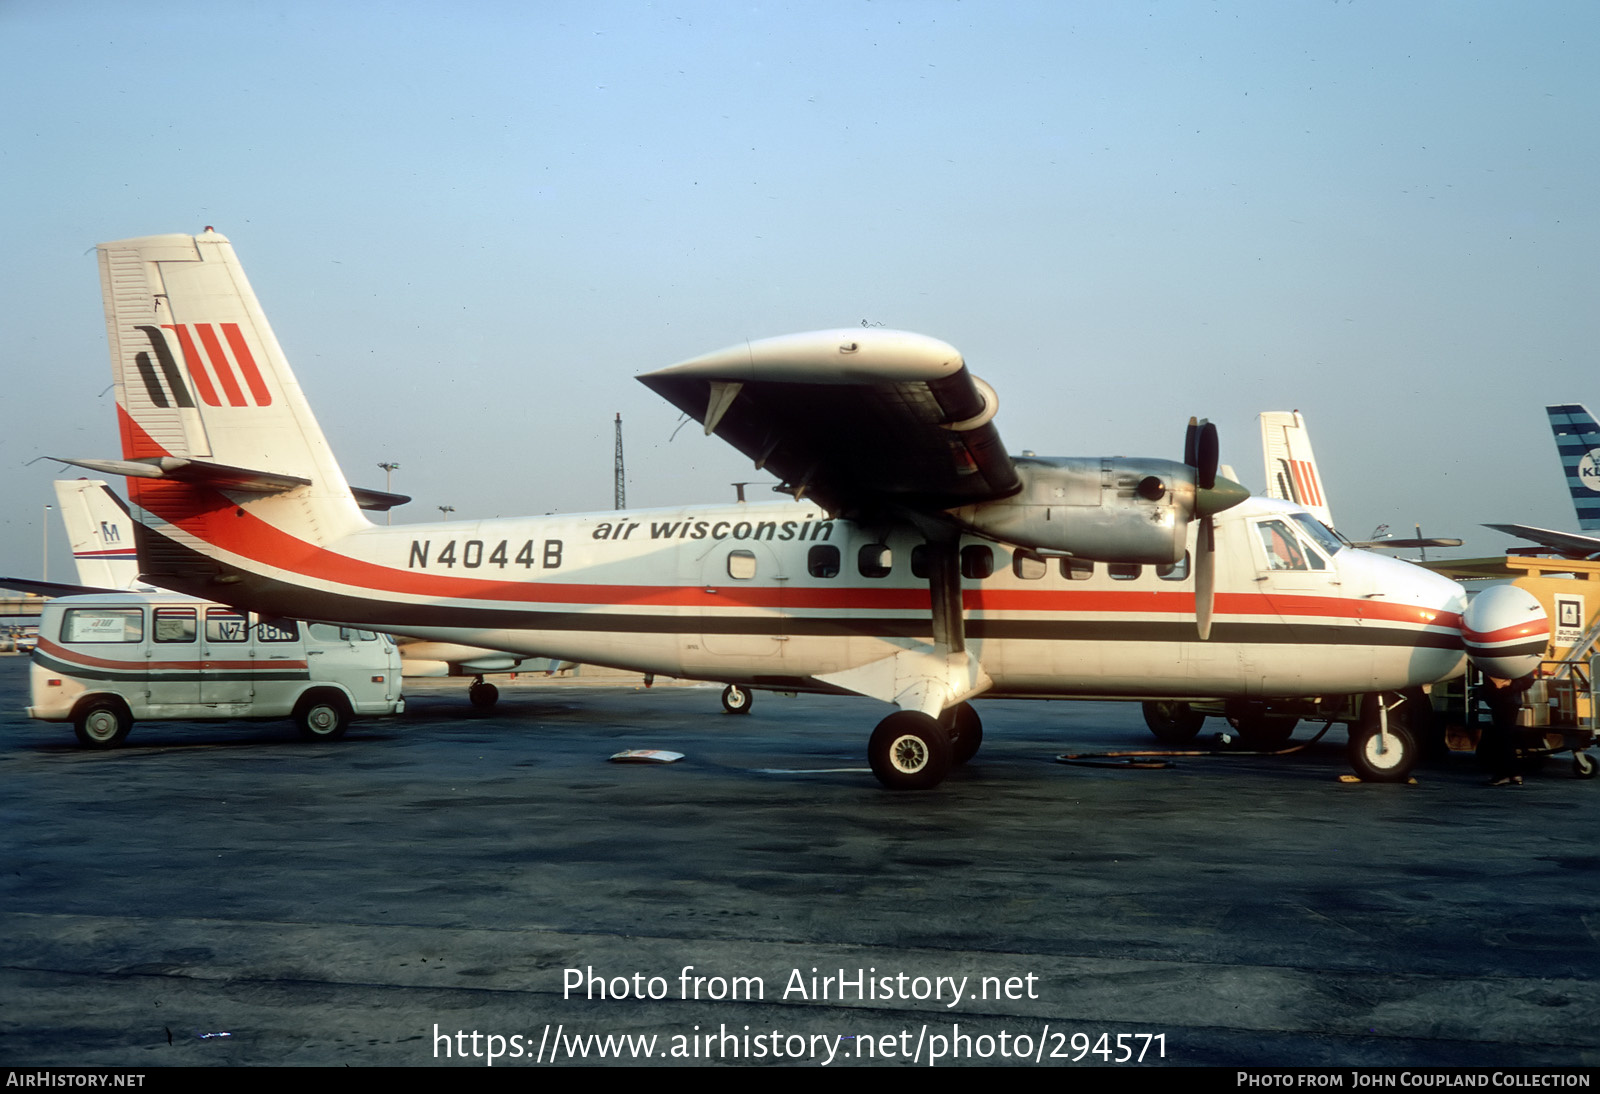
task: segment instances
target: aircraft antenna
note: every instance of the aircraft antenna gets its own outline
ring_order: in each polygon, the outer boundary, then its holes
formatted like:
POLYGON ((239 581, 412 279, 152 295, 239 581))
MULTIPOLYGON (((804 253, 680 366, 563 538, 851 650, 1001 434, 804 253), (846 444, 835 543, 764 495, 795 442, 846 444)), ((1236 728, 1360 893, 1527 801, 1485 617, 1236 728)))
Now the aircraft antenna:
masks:
POLYGON ((626 508, 625 493, 625 469, 621 412, 617 412, 615 420, 614 486, 614 509, 619 510, 626 508))

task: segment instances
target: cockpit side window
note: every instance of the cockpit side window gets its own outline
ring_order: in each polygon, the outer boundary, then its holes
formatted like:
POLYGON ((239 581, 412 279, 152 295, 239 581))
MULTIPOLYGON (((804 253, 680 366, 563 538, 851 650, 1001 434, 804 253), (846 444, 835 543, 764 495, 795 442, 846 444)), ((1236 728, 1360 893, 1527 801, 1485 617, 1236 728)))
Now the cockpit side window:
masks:
POLYGON ((1310 569, 1305 554, 1292 530, 1283 521, 1274 519, 1258 522, 1256 528, 1266 556, 1268 568, 1272 570, 1296 570, 1302 571, 1310 569))

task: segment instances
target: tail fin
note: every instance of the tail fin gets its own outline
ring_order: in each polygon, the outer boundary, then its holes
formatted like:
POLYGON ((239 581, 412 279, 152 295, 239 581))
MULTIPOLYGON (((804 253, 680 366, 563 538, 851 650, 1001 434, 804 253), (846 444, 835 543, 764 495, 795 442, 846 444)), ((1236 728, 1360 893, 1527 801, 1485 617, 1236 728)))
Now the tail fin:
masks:
POLYGON ((76 565, 78 581, 83 586, 102 589, 133 589, 140 586, 133 523, 126 509, 103 480, 79 479, 72 480, 58 479, 53 485, 76 565))
POLYGON ((227 240, 209 228, 204 234, 154 236, 102 244, 98 249, 122 444, 123 460, 66 460, 97 471, 128 475, 144 576, 165 586, 194 592, 194 582, 218 571, 200 556, 213 555, 230 517, 248 514, 307 544, 323 544, 368 526, 227 240))
POLYGON ((1546 411, 1562 462, 1567 483, 1577 515, 1579 527, 1584 530, 1600 530, 1600 427, 1584 406, 1577 404, 1546 405, 1546 411))
POLYGON ((1334 527, 1304 420, 1298 411, 1285 412, 1265 412, 1260 415, 1264 460, 1267 476, 1267 493, 1271 497, 1295 502, 1303 506, 1325 525, 1334 527))

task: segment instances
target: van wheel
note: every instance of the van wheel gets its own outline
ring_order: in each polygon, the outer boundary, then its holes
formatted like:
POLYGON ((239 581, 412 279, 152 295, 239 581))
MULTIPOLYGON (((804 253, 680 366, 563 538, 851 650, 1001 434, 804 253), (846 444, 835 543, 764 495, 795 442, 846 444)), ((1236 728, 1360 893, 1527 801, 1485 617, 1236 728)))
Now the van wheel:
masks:
POLYGON ((103 750, 117 747, 127 738, 132 726, 132 718, 124 706, 113 701, 95 701, 80 709, 75 718, 75 734, 80 744, 86 748, 103 750))
POLYGON ((303 701, 294 714, 294 719, 301 736, 306 740, 319 741, 340 739, 345 733, 350 722, 350 710, 342 698, 326 697, 317 697, 303 701))

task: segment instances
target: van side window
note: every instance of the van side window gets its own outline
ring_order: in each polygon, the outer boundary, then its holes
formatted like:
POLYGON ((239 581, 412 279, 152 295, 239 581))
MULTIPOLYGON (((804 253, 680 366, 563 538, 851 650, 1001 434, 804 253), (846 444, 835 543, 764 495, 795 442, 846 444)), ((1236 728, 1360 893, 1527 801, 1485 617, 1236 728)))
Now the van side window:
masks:
POLYGON ((332 625, 321 623, 311 623, 306 626, 310 636, 317 641, 326 642, 334 642, 342 639, 341 629, 332 625))
POLYGON ((835 545, 815 545, 808 550, 808 571, 813 578, 833 578, 838 575, 840 566, 840 551, 835 545))
POLYGON ((206 639, 210 642, 243 642, 247 640, 249 632, 248 618, 242 613, 231 609, 219 608, 207 608, 206 613, 206 639))
POLYGON ((154 640, 159 643, 194 642, 197 636, 197 611, 193 608, 158 607, 154 611, 154 640))
POLYGON ((63 616, 61 641, 71 643, 133 643, 142 641, 144 632, 144 614, 141 608, 88 608, 84 609, 68 609, 63 616))
POLYGON ((257 640, 264 643, 281 642, 293 642, 298 640, 298 630, 297 625, 293 620, 271 619, 263 619, 257 624, 257 640))

